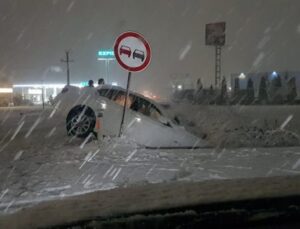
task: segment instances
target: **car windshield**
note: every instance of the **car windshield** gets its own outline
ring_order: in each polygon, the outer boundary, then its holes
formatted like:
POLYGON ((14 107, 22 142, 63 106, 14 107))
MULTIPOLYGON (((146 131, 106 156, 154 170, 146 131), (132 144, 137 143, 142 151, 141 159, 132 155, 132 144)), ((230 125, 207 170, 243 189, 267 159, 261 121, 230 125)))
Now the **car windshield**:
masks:
MULTIPOLYGON (((0 229, 1 218, 49 201, 57 200, 64 201, 89 193, 114 194, 121 190, 150 190, 154 187, 161 187, 167 197, 180 202, 171 201, 166 203, 154 195, 151 200, 122 197, 129 207, 134 202, 143 206, 139 209, 151 211, 157 208, 169 209, 169 202, 179 207, 196 196, 179 187, 177 194, 171 194, 163 188, 173 185, 204 184, 212 182, 225 187, 228 182, 252 179, 253 185, 261 179, 279 179, 278 184, 284 179, 300 175, 300 70, 299 61, 300 33, 300 0, 188 0, 184 1, 146 0, 106 1, 100 0, 0 0, 0 159, 0 229)), ((232 195, 220 189, 207 192, 213 194, 219 193, 218 200, 239 199, 239 194, 232 195)), ((132 208, 120 209, 109 198, 111 214, 125 214, 132 208)), ((261 195, 271 195, 263 185, 258 188, 259 195, 253 190, 246 194, 262 199, 261 195)), ((290 194, 288 189, 282 195, 290 194)))

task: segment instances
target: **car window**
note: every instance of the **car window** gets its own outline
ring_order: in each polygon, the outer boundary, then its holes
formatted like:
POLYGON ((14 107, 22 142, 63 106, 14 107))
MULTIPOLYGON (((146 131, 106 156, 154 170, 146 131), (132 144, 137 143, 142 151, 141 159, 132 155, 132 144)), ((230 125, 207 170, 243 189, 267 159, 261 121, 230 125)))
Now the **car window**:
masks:
MULTIPOLYGON (((125 103, 126 93, 125 91, 117 90, 112 90, 111 97, 109 98, 117 104, 121 106, 124 106, 125 103)), ((133 97, 131 94, 128 98, 127 103, 127 108, 130 108, 133 102, 133 97)))
POLYGON ((99 95, 110 99, 113 92, 112 90, 108 89, 99 89, 98 91, 99 95))
POLYGON ((125 98, 125 93, 124 91, 116 90, 112 90, 112 93, 110 98, 111 100, 116 102, 117 101, 121 99, 121 98, 125 98))
POLYGON ((114 101, 118 99, 121 96, 125 95, 125 92, 120 90, 112 89, 102 89, 98 90, 100 96, 103 96, 109 99, 114 101))
POLYGON ((146 100, 140 97, 136 96, 134 96, 133 102, 130 108, 133 110, 138 112, 144 115, 153 118, 151 119, 159 120, 159 117, 162 115, 160 110, 153 104, 146 100))
MULTIPOLYGON (((135 96, 131 94, 127 102, 127 107, 144 115, 152 118, 153 119, 158 120, 161 115, 161 111, 153 104, 146 100, 137 96, 135 96)), ((125 91, 118 90, 112 89, 102 89, 98 90, 100 96, 106 97, 107 98, 113 101, 119 105, 124 106, 125 100, 125 91)))

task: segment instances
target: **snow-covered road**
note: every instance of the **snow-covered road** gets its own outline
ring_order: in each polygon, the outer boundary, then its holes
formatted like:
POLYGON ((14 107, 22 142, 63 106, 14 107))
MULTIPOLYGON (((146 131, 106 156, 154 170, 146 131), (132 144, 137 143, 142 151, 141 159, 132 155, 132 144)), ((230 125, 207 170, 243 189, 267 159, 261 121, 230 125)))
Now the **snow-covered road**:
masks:
POLYGON ((0 125, 1 130, 0 137, 0 210, 2 214, 15 210, 24 205, 33 204, 44 200, 78 194, 95 190, 105 190, 120 187, 135 185, 143 185, 149 183, 171 182, 187 180, 196 181, 201 181, 209 179, 229 179, 289 175, 300 175, 300 147, 276 148, 250 148, 228 149, 214 149, 210 148, 189 150, 180 149, 176 150, 152 150, 140 148, 126 139, 107 139, 99 144, 96 140, 82 146, 83 140, 67 138, 63 120, 49 118, 50 110, 43 113, 39 110, 22 110, 0 111, 0 125))

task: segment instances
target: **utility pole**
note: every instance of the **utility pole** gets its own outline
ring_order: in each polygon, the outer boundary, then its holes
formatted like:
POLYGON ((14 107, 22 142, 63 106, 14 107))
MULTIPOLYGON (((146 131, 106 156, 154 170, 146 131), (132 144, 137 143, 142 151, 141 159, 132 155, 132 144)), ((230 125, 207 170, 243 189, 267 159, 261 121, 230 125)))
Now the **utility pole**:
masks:
POLYGON ((69 64, 70 62, 74 62, 74 60, 70 60, 69 55, 70 51, 65 51, 66 57, 66 59, 61 59, 61 63, 62 62, 67 64, 67 84, 69 87, 70 83, 70 69, 69 64))
POLYGON ((44 111, 45 106, 45 102, 44 93, 45 88, 44 90, 44 82, 43 80, 42 87, 42 106, 44 111))

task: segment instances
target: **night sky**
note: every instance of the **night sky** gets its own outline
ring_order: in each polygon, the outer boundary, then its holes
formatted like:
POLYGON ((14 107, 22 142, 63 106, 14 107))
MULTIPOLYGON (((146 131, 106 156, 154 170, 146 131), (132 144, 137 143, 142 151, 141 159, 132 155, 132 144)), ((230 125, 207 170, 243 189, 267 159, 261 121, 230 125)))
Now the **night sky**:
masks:
MULTIPOLYGON (((229 78, 231 73, 257 71, 273 71, 300 70, 299 64, 300 48, 300 0, 294 0, 159 0, 76 0, 0 0, 0 76, 9 78, 13 83, 40 83, 43 72, 50 66, 61 66, 65 71, 65 67, 60 61, 66 49, 71 49, 71 56, 75 61, 71 66, 71 82, 75 83, 90 79, 97 79, 105 74, 104 64, 97 61, 97 50, 112 48, 114 41, 118 34, 128 30, 136 31, 143 34, 149 42, 153 51, 152 61, 147 70, 141 73, 133 74, 132 88, 139 90, 151 90, 162 95, 171 88, 171 79, 189 75, 193 81, 201 76, 203 83, 207 86, 214 82, 214 48, 205 46, 205 24, 211 22, 226 21, 227 25, 226 36, 226 45, 223 49, 222 74, 229 78)), ((115 62, 110 67, 111 79, 124 85, 127 74, 115 62)), ((50 72, 45 79, 47 83, 66 83, 65 72, 58 73, 50 72)))

